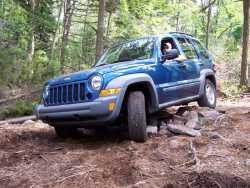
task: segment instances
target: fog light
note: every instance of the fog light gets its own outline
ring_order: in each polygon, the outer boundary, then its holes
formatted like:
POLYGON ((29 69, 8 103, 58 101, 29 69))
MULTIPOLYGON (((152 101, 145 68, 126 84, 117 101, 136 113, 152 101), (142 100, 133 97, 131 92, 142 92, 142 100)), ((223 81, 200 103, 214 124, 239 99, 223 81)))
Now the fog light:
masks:
POLYGON ((110 102, 112 103, 109 103, 108 107, 109 111, 113 111, 116 105, 116 103, 114 102, 110 102))
POLYGON ((103 90, 101 91, 99 96, 101 97, 105 97, 111 95, 115 95, 119 94, 121 89, 119 88, 115 89, 111 89, 103 90))

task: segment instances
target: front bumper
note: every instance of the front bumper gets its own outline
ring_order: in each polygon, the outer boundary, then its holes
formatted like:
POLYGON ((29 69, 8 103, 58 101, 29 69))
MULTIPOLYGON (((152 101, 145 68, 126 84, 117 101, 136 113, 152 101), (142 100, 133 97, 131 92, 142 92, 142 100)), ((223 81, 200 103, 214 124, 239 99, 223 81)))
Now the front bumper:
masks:
POLYGON ((73 104, 69 104, 54 106, 49 106, 39 105, 36 110, 37 118, 42 120, 53 125, 70 125, 74 126, 75 125, 83 127, 86 125, 96 125, 111 122, 115 120, 119 116, 119 111, 117 103, 117 96, 110 96, 106 97, 101 97, 94 101, 90 102, 81 103, 73 104), (112 102, 116 102, 116 107, 111 112, 107 106, 112 102))

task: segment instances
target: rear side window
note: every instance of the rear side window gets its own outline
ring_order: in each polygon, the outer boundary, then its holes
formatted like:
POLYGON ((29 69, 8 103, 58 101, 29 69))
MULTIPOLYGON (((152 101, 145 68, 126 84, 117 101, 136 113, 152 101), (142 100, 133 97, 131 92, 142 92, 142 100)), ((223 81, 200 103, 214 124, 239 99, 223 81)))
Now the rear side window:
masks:
POLYGON ((202 58, 208 59, 209 57, 209 55, 207 51, 199 41, 193 40, 192 40, 196 49, 201 53, 199 54, 203 57, 202 58))
POLYGON ((195 50, 193 46, 190 42, 191 41, 189 41, 184 38, 177 38, 178 41, 184 53, 188 60, 189 59, 193 59, 197 58, 197 55, 195 50))

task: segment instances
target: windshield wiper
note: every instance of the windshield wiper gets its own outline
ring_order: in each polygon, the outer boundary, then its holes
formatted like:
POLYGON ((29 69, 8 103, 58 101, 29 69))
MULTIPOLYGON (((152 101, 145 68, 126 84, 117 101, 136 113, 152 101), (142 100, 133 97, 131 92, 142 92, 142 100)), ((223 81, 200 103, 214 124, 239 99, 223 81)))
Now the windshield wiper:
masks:
POLYGON ((127 58, 129 59, 125 59, 117 60, 111 63, 112 64, 122 62, 128 61, 132 61, 134 59, 129 58, 131 59, 127 58))
POLYGON ((101 64, 95 66, 95 67, 104 66, 102 65, 107 65, 107 63, 101 63, 101 64))

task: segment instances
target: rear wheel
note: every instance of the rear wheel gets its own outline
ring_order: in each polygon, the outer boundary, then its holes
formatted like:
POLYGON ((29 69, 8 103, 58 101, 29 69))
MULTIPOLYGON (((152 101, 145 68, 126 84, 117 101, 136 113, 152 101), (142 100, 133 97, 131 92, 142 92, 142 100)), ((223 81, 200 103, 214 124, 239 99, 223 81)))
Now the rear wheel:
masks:
POLYGON ((216 107, 216 90, 215 86, 210 80, 206 79, 204 89, 203 95, 202 96, 198 101, 199 106, 203 107, 207 107, 214 108, 216 107))
POLYGON ((58 137, 62 138, 66 138, 73 137, 77 135, 77 128, 67 127, 54 127, 56 133, 58 137))
POLYGON ((127 114, 128 122, 128 126, 129 138, 132 140, 139 142, 145 142, 147 138, 146 127, 147 126, 146 121, 146 114, 145 99, 144 94, 140 91, 133 91, 135 92, 131 92, 128 97, 127 108, 128 112, 127 114))

